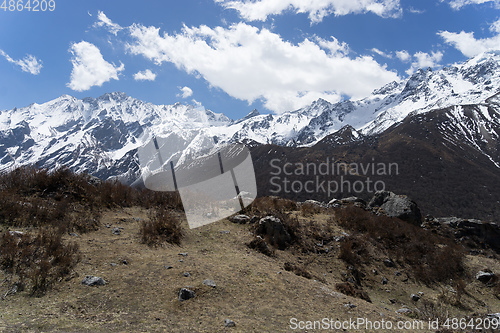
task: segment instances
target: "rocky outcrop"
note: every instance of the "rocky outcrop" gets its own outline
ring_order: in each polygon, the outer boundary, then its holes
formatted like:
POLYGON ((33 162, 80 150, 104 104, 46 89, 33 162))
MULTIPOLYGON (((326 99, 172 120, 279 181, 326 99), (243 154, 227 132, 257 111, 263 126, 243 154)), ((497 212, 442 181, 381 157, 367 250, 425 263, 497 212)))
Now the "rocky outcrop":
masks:
POLYGON ((395 217, 413 224, 420 226, 422 221, 422 215, 420 210, 416 203, 405 195, 396 195, 395 193, 388 191, 379 191, 374 194, 367 207, 380 214, 386 215, 390 217, 395 217))

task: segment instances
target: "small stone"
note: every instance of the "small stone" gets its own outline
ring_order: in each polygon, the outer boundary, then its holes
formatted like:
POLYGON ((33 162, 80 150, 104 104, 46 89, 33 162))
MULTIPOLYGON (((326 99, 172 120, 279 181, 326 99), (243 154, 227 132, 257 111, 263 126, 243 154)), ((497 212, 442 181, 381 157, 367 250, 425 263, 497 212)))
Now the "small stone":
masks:
POLYGON ((395 272, 395 276, 400 276, 403 274, 401 272, 397 271, 395 272))
POLYGON ((343 305, 345 306, 344 307, 352 309, 358 307, 354 304, 348 303, 343 305))
POLYGON ((403 314, 411 314, 412 312, 413 311, 408 308, 402 308, 398 310, 397 309, 396 313, 403 314))
POLYGON ((229 319, 225 319, 224 322, 224 326, 227 327, 234 327, 236 326, 235 322, 229 319))
POLYGON ((484 283, 487 283, 494 279, 495 275, 495 274, 490 271, 479 271, 476 275, 476 279, 484 283))
POLYGON ((228 234, 231 232, 228 230, 224 230, 219 232, 222 234, 228 234))
POLYGON ((181 288, 178 294, 178 297, 179 301, 184 301, 195 297, 195 292, 186 288, 181 288))
POLYGON ((215 288, 216 287, 216 283, 212 280, 208 279, 205 279, 203 282, 203 284, 208 286, 211 287, 215 288))
POLYGON ((128 261, 126 260, 122 260, 122 264, 124 265, 128 265, 128 261))
POLYGON ((82 280, 81 284, 83 285, 90 286, 102 286, 106 284, 107 282, 101 278, 99 277, 91 276, 87 276, 82 280))
POLYGON ((188 253, 180 253, 177 255, 180 255, 184 257, 188 256, 188 253))
POLYGON ((167 265, 163 266, 165 267, 165 269, 169 270, 167 269, 171 269, 174 267, 172 266, 167 265))
POLYGON ((384 285, 388 284, 388 279, 384 277, 383 279, 382 277, 382 284, 384 285))
POLYGON ((394 304, 398 301, 395 299, 391 299, 389 300, 391 304, 394 304))
POLYGON ((76 233, 69 233, 70 236, 74 237, 78 237, 80 236, 76 233))
POLYGON ((231 222, 241 224, 245 224, 250 221, 250 217, 246 215, 238 215, 228 218, 231 222))
POLYGON ((117 266, 117 264, 113 262, 114 263, 110 263, 110 266, 115 267, 117 266))
POLYGON ((411 297, 411 300, 415 302, 419 301, 421 297, 419 295, 415 294, 411 294, 410 299, 411 297))
POLYGON ((112 233, 115 235, 121 235, 121 230, 120 228, 116 228, 116 227, 112 229, 112 233))
POLYGON ((390 259, 385 259, 383 262, 386 267, 394 267, 396 266, 394 262, 390 259))
POLYGON ((191 274, 188 272, 186 272, 182 274, 184 275, 182 276, 187 277, 191 277, 191 274))

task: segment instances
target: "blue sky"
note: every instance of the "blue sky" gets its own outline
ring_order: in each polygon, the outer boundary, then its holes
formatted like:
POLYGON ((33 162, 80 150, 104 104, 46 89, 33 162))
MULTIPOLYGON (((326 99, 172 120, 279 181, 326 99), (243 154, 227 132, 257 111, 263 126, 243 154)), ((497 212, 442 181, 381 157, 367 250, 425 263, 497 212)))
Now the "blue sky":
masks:
POLYGON ((360 98, 386 83, 409 75, 420 67, 437 69, 456 62, 461 62, 481 52, 500 48, 500 0, 190 0, 178 1, 150 0, 142 2, 124 0, 80 1, 54 0, 55 9, 35 12, 26 9, 10 11, 8 0, 0 11, 0 110, 26 106, 34 102, 42 103, 66 94, 79 98, 99 96, 107 92, 122 91, 133 97, 157 104, 173 104, 177 102, 199 105, 236 119, 256 108, 262 113, 277 113, 300 108, 321 97, 334 103, 344 98, 360 98))

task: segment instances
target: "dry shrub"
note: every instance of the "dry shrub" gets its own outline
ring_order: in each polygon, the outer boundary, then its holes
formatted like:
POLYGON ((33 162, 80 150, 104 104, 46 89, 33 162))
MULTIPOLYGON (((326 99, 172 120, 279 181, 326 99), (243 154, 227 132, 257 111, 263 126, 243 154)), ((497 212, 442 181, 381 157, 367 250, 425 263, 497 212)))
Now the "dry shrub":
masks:
POLYGON ((337 283, 335 286, 336 290, 348 296, 359 298, 364 300, 368 302, 372 302, 368 294, 357 286, 349 282, 345 282, 343 283, 337 283))
POLYGON ((177 215, 172 211, 164 207, 161 207, 154 210, 150 211, 149 217, 149 221, 144 221, 141 226, 140 231, 141 241, 150 246, 155 246, 167 243, 175 244, 179 245, 184 235, 184 232, 181 225, 181 221, 177 215))
POLYGON ((52 284, 71 272, 72 268, 76 265, 80 258, 77 244, 73 242, 65 244, 62 240, 61 233, 53 229, 44 228, 40 230, 35 234, 31 233, 27 233, 20 235, 13 235, 8 232, 3 232, 0 236, 0 268, 18 278, 18 284, 22 286, 26 285, 30 287, 32 294, 41 294, 47 290, 52 284))
POLYGON ((304 277, 308 279, 312 279, 313 277, 309 271, 302 265, 297 265, 289 262, 285 262, 284 267, 284 268, 286 271, 290 271, 299 276, 300 276, 304 277))
POLYGON ((311 203, 302 203, 300 207, 301 213, 303 216, 308 217, 313 216, 322 212, 326 210, 327 209, 318 206, 318 205, 311 203))
POLYGON ((263 238, 259 236, 256 236, 251 242, 247 244, 248 247, 266 255, 267 256, 272 257, 276 256, 273 248, 269 246, 263 238))
POLYGON ((298 210, 299 208, 296 202, 288 199, 284 199, 277 197, 259 197, 254 200, 250 206, 246 207, 242 213, 247 214, 255 215, 259 216, 272 215, 279 213, 289 212, 298 210))
POLYGON ((39 169, 32 166, 23 166, 8 172, 0 173, 0 223, 8 226, 35 227, 49 226, 66 231, 86 232, 98 229, 100 212, 103 208, 128 207, 136 205, 148 208, 161 206, 182 211, 182 203, 178 194, 155 192, 144 189, 136 189, 116 181, 102 181, 86 174, 76 174, 65 168, 58 169, 50 172, 44 169, 39 169))
MULTIPOLYGON (((442 282, 460 275, 464 272, 463 260, 465 255, 464 251, 450 240, 432 233, 426 230, 396 218, 391 218, 384 216, 378 216, 355 206, 349 206, 335 210, 335 215, 340 225, 352 232, 350 239, 353 240, 360 237, 367 242, 377 251, 389 257, 397 258, 401 265, 407 265, 412 269, 414 277, 419 281, 429 284, 436 282, 442 282)), ((352 264, 358 260, 349 253, 349 245, 345 245, 343 256, 352 264)), ((378 256, 364 251, 362 261, 368 262, 378 256)))

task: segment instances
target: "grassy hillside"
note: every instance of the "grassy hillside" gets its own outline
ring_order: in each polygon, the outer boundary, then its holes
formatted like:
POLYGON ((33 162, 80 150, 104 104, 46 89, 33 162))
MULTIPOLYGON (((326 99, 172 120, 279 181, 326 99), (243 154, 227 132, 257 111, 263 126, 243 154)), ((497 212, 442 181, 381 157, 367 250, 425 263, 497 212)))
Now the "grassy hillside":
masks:
MULTIPOLYGON (((125 188, 118 184, 96 182, 83 176, 25 169, 16 172, 23 175, 22 182, 16 174, 2 177, 1 213, 10 207, 18 207, 8 214, 3 214, 0 226, 0 332, 285 332, 301 325, 296 331, 316 331, 305 327, 325 318, 333 322, 363 319, 373 322, 428 323, 428 319, 465 318, 486 318, 487 314, 500 312, 500 287, 495 278, 486 283, 476 280, 475 275, 480 270, 500 271, 500 263, 495 252, 486 249, 480 255, 470 255, 468 249, 450 239, 399 220, 376 216, 352 205, 331 209, 275 198, 260 198, 244 213, 259 218, 271 215, 278 217, 290 237, 281 242, 257 224, 237 224, 226 219, 197 229, 188 229, 177 197, 125 188), (107 283, 101 286, 86 286, 81 283, 86 276, 102 277, 107 283), (195 291, 195 297, 182 302, 177 298, 181 287, 195 291), (224 327, 226 318, 234 321, 235 327, 224 327), (14 244, 19 248, 10 257, 6 255, 14 244), (34 181, 39 176, 49 180, 41 185, 34 181), (37 210, 21 208, 37 202, 37 210), (215 287, 203 284, 208 278, 216 283, 215 287), (43 269, 43 260, 49 262, 49 269, 43 269), (45 274, 46 280, 31 278, 45 274), (412 300, 412 294, 419 295, 419 301, 412 300), (56 186, 53 179, 60 179, 56 186)), ((425 326, 423 330, 409 329, 404 331, 436 332, 425 326)))

